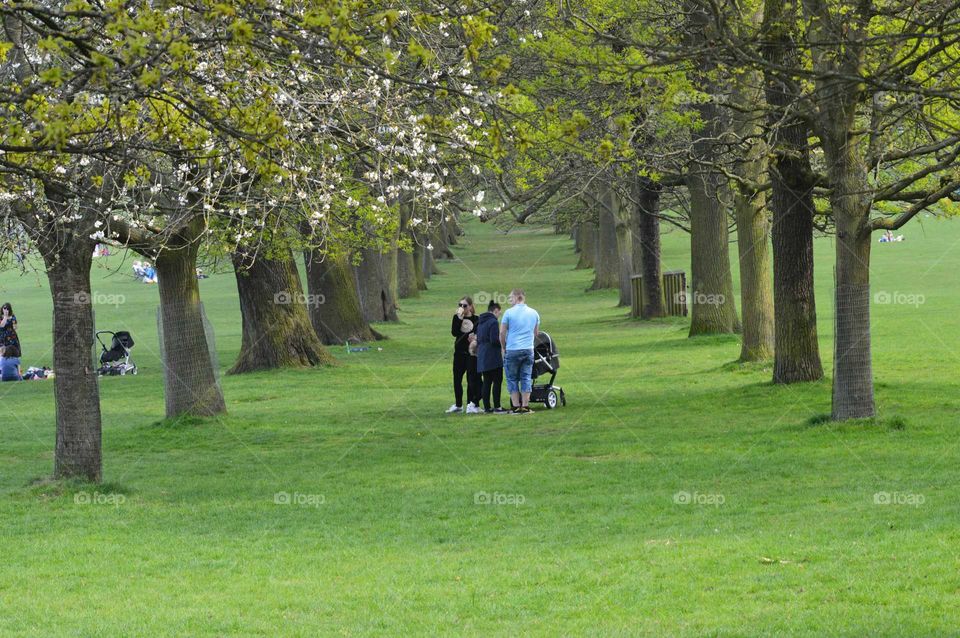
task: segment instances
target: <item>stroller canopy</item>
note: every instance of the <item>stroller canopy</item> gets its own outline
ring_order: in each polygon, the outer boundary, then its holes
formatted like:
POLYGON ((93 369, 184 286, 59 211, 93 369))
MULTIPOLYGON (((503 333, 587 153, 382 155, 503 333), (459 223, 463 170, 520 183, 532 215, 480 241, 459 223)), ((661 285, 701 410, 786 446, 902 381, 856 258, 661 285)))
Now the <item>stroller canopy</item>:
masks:
POLYGON ((101 364, 111 363, 123 360, 129 355, 129 351, 134 345, 134 341, 128 331, 120 331, 115 333, 107 331, 97 333, 97 339, 102 334, 112 334, 111 346, 108 350, 101 340, 101 344, 103 351, 100 357, 101 364))
POLYGON ((548 333, 541 331, 537 336, 534 349, 534 354, 533 379, 545 374, 553 373, 560 368, 559 353, 555 343, 548 333))

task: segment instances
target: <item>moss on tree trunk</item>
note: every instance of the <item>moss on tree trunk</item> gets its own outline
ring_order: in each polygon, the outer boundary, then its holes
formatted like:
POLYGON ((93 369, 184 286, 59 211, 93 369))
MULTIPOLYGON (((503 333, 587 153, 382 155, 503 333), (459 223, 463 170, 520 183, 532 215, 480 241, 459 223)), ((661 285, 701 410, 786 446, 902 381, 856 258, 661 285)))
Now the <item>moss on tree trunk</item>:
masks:
POLYGON ((634 224, 632 257, 636 271, 643 276, 643 298, 641 317, 647 319, 665 316, 665 310, 662 287, 660 225, 659 215, 660 185, 642 176, 638 181, 637 190, 637 204, 634 214, 634 224))
POLYGON ((610 185, 604 184, 599 194, 596 206, 598 211, 598 228, 597 241, 595 245, 594 268, 594 279, 591 289, 595 290, 619 287, 620 269, 615 212, 615 195, 610 185))
POLYGON ((287 367, 306 367, 333 363, 333 358, 320 341, 310 321, 307 309, 312 305, 323 305, 323 297, 304 296, 301 280, 291 251, 287 248, 281 256, 275 257, 251 252, 237 251, 232 254, 239 296, 242 325, 242 340, 240 352, 234 366, 229 370, 231 374, 287 367))
POLYGON ((73 243, 64 244, 56 255, 44 255, 53 303, 53 343, 54 395, 56 410, 56 438, 54 462, 54 478, 76 478, 97 482, 102 479, 101 417, 97 371, 92 355, 95 327, 91 302, 90 273, 94 242, 75 239, 73 243))
POLYGON ((167 419, 183 414, 209 416, 226 412, 226 407, 213 365, 204 328, 196 270, 199 241, 205 222, 198 218, 191 222, 159 251, 155 263, 157 269, 165 369, 165 402, 167 419))
POLYGON ((355 285, 352 269, 346 257, 332 257, 324 255, 319 249, 305 252, 306 273, 308 294, 310 298, 322 299, 324 303, 308 306, 308 310, 311 322, 322 343, 329 345, 342 345, 348 342, 363 342, 372 341, 382 337, 371 328, 363 316, 355 285))
POLYGON ((792 66, 798 63, 798 54, 792 34, 796 20, 796 10, 776 0, 766 0, 764 10, 764 30, 768 35, 766 44, 761 49, 764 58, 773 65, 764 70, 765 95, 770 111, 769 121, 773 132, 770 171, 771 184, 772 236, 775 344, 773 382, 783 384, 818 380, 824 376, 819 353, 814 285, 813 237, 815 208, 812 194, 813 186, 808 145, 809 125, 789 110, 797 97, 792 78, 784 78, 774 71, 775 66, 792 66))

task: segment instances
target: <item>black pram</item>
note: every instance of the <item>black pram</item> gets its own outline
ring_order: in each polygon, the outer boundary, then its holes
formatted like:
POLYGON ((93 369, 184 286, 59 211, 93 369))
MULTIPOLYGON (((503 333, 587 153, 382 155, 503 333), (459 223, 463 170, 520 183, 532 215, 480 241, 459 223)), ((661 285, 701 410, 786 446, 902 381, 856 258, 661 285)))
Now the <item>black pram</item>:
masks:
POLYGON ((99 359, 101 365, 97 373, 102 376, 114 376, 132 374, 137 374, 137 365, 132 361, 130 352, 135 344, 129 332, 125 331, 114 332, 110 331, 97 331, 96 337, 102 349, 99 359), (100 335, 111 335, 110 347, 108 349, 100 335))
POLYGON ((543 403, 547 408, 552 409, 566 404, 565 393, 561 387, 553 385, 560 365, 559 354, 555 343, 548 333, 539 332, 535 343, 532 376, 534 381, 530 398, 531 402, 543 403), (550 374, 548 383, 537 384, 536 381, 539 377, 550 374))

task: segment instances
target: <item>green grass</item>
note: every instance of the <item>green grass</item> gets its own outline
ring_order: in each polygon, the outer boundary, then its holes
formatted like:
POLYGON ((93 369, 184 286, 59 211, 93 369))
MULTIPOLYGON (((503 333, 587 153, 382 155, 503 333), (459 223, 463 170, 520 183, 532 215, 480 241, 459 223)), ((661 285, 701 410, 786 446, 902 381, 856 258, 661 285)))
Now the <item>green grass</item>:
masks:
MULTIPOLYGON (((0 385, 5 425, 0 430, 0 636, 639 635, 688 636, 957 636, 960 532, 957 356, 960 224, 926 222, 909 228, 907 243, 874 248, 874 290, 925 296, 920 306, 875 304, 873 326, 878 419, 839 424, 830 422, 830 382, 774 388, 768 366, 731 364, 740 351, 736 337, 687 339, 687 320, 630 321, 612 291, 585 293, 592 273, 577 271, 570 241, 535 228, 505 235, 472 223, 456 252, 463 262, 445 263, 423 298, 403 301, 400 324, 378 326, 391 337, 376 351, 348 355, 338 348, 338 367, 223 378, 230 414, 220 419, 164 421, 155 324, 156 289, 97 269, 94 291, 125 296, 120 306, 97 306, 98 327, 132 330, 140 376, 103 379, 104 486, 43 482, 53 466, 52 384, 45 382, 0 385), (449 319, 461 294, 503 293, 521 284, 561 349, 568 407, 524 417, 444 416, 451 399, 449 319), (475 505, 480 491, 522 504, 475 505), (275 504, 277 493, 304 495, 309 504, 275 504)), ((0 295, 12 301, 19 317, 26 364, 49 363, 50 307, 43 281, 3 274, 0 295)), ((239 346, 239 317, 232 274, 201 281, 202 296, 215 327, 221 367, 230 366, 239 346)), ((817 241, 818 306, 825 368, 830 370, 832 337, 832 241, 817 241)), ((665 268, 689 269, 686 237, 674 232, 664 237, 665 268)))

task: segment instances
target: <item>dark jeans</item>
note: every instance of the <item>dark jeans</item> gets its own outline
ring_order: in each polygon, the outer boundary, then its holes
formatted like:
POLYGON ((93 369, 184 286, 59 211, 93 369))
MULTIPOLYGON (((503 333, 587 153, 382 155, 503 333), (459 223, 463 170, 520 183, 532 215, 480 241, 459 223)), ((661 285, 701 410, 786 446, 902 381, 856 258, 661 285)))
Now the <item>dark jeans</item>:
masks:
POLYGON ((491 408, 490 399, 492 390, 493 402, 493 408, 501 408, 501 389, 503 377, 503 368, 497 368, 485 371, 481 374, 482 378, 482 394, 483 406, 488 412, 491 408))
POLYGON ((475 405, 479 406, 482 384, 481 379, 477 369, 477 358, 466 353, 459 353, 455 352, 453 363, 453 382, 456 402, 456 406, 463 407, 463 390, 462 383, 464 374, 466 374, 467 380, 467 400, 475 405))

